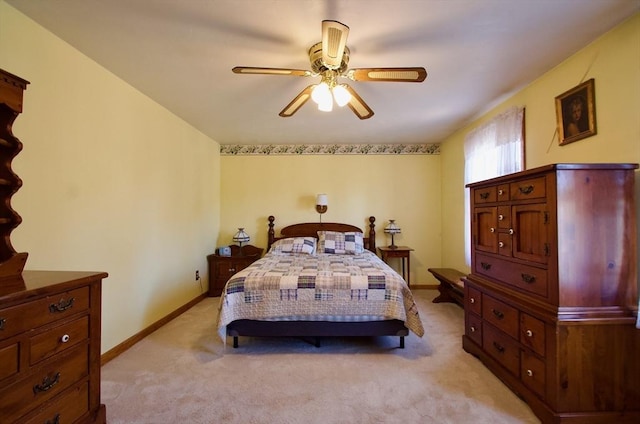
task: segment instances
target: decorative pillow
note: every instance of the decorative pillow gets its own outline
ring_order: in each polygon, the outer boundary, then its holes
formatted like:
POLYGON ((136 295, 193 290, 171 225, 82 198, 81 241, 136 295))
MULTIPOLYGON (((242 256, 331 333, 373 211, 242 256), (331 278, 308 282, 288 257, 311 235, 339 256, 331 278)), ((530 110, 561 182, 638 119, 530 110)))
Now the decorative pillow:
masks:
POLYGON ((318 247, 318 252, 321 253, 344 254, 360 254, 364 252, 364 246, 363 233, 359 232, 345 232, 323 231, 318 231, 319 240, 318 247))
POLYGON ((271 247, 270 253, 291 253, 310 254, 314 254, 316 250, 316 238, 312 237, 297 237, 295 238, 287 238, 276 241, 271 247))

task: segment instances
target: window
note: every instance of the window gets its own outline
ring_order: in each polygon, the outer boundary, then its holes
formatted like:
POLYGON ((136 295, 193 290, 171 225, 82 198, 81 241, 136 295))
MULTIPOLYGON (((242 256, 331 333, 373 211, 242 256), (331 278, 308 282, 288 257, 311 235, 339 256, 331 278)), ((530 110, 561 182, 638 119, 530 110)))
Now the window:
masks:
MULTIPOLYGON (((473 130, 466 136, 464 144, 465 166, 465 184, 479 181, 524 170, 524 107, 513 107, 492 119, 492 120, 473 130)), ((471 265, 470 214, 470 190, 465 188, 465 257, 467 265, 471 265)))

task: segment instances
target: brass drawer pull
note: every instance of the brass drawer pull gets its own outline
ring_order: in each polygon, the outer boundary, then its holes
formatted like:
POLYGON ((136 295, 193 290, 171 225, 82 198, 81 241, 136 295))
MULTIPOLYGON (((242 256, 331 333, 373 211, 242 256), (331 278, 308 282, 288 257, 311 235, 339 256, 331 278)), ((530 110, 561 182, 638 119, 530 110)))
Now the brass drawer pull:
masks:
POLYGON ((481 263, 481 267, 485 270, 489 270, 491 268, 491 264, 490 263, 482 262, 481 263))
POLYGON ((4 330, 5 329, 6 319, 4 318, 0 318, 0 330, 4 330))
POLYGON ((62 312, 72 307, 74 303, 75 299, 76 298, 71 298, 67 301, 63 299, 61 299, 56 305, 55 303, 51 304, 50 303, 49 309, 51 313, 62 312))
POLYGON ((499 351, 497 352, 503 353, 505 349, 505 348, 498 343, 494 341, 493 344, 494 348, 499 351))
POLYGON ((534 186, 530 185, 529 186, 523 187, 519 187, 519 191, 523 194, 527 195, 533 192, 534 190, 534 186))
POLYGON ((38 394, 40 392, 44 392, 49 390, 57 384, 59 383, 60 379, 60 372, 57 372, 53 378, 51 378, 48 376, 43 379, 42 384, 36 384, 33 388, 33 392, 34 394, 38 394))
POLYGON ((489 192, 482 192, 484 193, 480 193, 480 198, 484 200, 488 199, 488 198, 490 194, 489 192))
POLYGON ((530 284, 535 282, 536 278, 535 276, 523 273, 521 276, 522 280, 526 283, 528 283, 530 284))
POLYGON ((492 309, 493 314, 500 320, 504 318, 504 314, 500 311, 498 310, 492 309))

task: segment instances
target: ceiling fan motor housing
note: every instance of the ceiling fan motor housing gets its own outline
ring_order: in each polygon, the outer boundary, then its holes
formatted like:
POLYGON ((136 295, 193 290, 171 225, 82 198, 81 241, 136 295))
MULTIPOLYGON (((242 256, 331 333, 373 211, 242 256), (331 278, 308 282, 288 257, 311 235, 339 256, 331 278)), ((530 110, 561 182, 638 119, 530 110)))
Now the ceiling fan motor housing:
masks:
MULTIPOLYGON (((330 69, 332 69, 326 66, 323 60, 322 42, 318 42, 312 46, 309 50, 309 55, 311 66, 312 71, 317 74, 321 74, 330 69)), ((347 70, 349 59, 350 52, 348 47, 345 46, 340 67, 334 70, 341 74, 347 70)))

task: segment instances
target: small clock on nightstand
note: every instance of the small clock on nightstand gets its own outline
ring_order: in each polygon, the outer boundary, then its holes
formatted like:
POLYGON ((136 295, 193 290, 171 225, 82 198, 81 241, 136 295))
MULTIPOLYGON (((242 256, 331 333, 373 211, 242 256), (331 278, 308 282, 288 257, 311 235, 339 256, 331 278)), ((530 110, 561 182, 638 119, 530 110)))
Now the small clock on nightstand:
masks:
POLYGON ((217 250, 215 254, 207 255, 209 282, 209 290, 208 295, 212 297, 221 296, 222 292, 227 281, 236 273, 247 267, 257 260, 262 256, 264 249, 249 245, 245 245, 241 247, 234 245, 230 245, 230 255, 221 256, 217 250))

